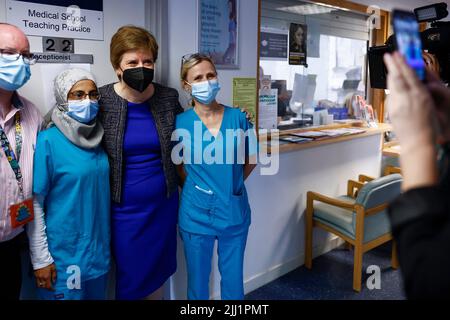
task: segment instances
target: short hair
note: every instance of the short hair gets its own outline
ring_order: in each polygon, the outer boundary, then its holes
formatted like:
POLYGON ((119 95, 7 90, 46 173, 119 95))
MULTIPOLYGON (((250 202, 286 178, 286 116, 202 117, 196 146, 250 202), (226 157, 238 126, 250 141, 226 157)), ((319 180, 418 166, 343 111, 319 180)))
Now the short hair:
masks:
POLYGON ((140 50, 149 51, 153 56, 154 62, 156 62, 158 55, 158 45, 156 39, 150 32, 143 28, 130 25, 120 27, 111 39, 110 48, 110 60, 114 69, 118 69, 123 56, 126 52, 133 50, 140 50))

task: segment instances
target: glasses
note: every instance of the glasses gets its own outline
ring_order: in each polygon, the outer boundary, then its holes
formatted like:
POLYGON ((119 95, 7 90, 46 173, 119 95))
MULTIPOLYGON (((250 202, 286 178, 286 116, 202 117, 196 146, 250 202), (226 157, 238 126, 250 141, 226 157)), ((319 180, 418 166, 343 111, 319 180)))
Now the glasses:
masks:
POLYGON ((183 56, 182 57, 182 61, 181 59, 182 64, 183 64, 193 59, 211 59, 211 56, 207 55, 209 54, 199 53, 190 53, 192 54, 187 54, 183 56))
POLYGON ((99 100, 101 96, 100 95, 98 91, 92 91, 88 93, 87 93, 83 91, 76 91, 72 92, 69 92, 69 96, 73 97, 76 100, 84 100, 88 95, 90 100, 99 100))
MULTIPOLYGON (((181 64, 181 74, 183 71, 184 64, 189 62, 192 60, 201 60, 199 61, 206 59, 210 60, 214 68, 215 70, 215 68, 212 58, 209 54, 201 53, 190 53, 192 54, 187 54, 183 56, 182 55, 181 64)), ((217 76, 217 74, 215 72, 214 78, 218 77, 217 76)))
POLYGON ((22 58, 24 63, 30 65, 32 65, 36 63, 38 59, 37 60, 37 56, 31 53, 18 53, 13 51, 9 49, 0 49, 0 58, 1 58, 5 60, 13 62, 19 60, 17 59, 22 58))

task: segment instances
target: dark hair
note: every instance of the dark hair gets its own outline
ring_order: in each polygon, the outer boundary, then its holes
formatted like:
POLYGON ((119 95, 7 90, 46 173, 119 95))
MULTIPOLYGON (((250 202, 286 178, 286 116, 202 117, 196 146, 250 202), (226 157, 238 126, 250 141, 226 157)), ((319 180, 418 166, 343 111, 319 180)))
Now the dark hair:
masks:
POLYGON ((303 33, 304 31, 304 27, 302 25, 298 24, 291 24, 290 27, 290 34, 294 34, 298 29, 302 29, 303 33))
POLYGON ((272 82, 271 84, 271 88, 274 89, 278 89, 278 93, 280 93, 280 92, 283 87, 283 85, 279 82, 272 82))

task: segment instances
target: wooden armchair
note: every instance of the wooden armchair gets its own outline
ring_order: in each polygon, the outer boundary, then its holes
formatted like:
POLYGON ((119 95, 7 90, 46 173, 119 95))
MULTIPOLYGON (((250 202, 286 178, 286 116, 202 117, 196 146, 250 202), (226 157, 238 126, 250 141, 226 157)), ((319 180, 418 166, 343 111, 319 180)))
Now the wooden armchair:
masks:
MULTIPOLYGON (((312 191, 307 193, 306 221, 305 266, 310 269, 312 268, 313 227, 318 227, 337 235, 354 248, 353 289, 358 292, 361 290, 362 260, 364 253, 392 239, 389 220, 385 211, 389 203, 400 194, 402 177, 398 174, 393 174, 375 179, 364 175, 360 175, 358 181, 348 180, 347 194, 336 198, 329 197, 312 191)), ((398 266, 396 254, 396 246, 393 245, 391 261, 392 266, 395 270, 398 266)))

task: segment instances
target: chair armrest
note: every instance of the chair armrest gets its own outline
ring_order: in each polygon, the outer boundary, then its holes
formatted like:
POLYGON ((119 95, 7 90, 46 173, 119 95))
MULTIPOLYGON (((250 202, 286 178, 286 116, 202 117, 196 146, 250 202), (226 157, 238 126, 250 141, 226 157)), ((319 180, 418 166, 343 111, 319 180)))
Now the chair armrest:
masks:
POLYGON ((314 201, 319 201, 331 205, 343 208, 352 210, 354 209, 354 205, 353 203, 340 200, 326 196, 323 195, 315 192, 310 191, 307 193, 307 197, 308 203, 312 203, 314 201))
POLYGON ((352 180, 348 180, 347 192, 347 196, 354 198, 356 198, 357 193, 364 185, 363 183, 358 181, 352 180), (356 191, 355 193, 355 189, 357 189, 356 191))
POLYGON ((389 203, 383 203, 385 204, 378 205, 378 206, 367 209, 364 210, 364 214, 366 217, 369 216, 379 213, 379 212, 387 209, 389 205, 389 203))
POLYGON ((384 176, 391 174, 397 173, 401 174, 401 168, 389 165, 385 168, 384 172, 384 176))
POLYGON ((392 140, 394 141, 384 142, 383 144, 383 148, 386 148, 399 145, 399 141, 397 140, 392 140))
POLYGON ((361 174, 360 176, 359 174, 358 181, 360 182, 364 182, 362 183, 369 182, 375 179, 375 178, 361 174))

